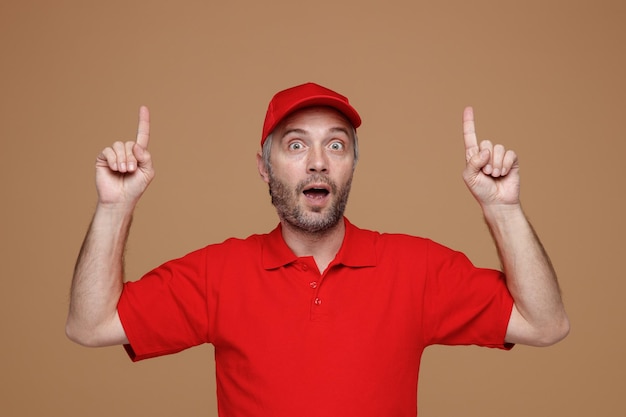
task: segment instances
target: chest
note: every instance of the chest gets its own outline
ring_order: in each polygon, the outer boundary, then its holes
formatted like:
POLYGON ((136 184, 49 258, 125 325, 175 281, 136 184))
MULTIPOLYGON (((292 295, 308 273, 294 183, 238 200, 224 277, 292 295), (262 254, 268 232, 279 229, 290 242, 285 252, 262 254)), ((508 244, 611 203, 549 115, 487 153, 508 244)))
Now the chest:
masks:
POLYGON ((274 345, 276 349, 286 346, 299 346, 334 344, 342 340, 342 346, 355 347, 365 344, 376 345, 380 339, 402 345, 415 345, 419 343, 417 335, 421 320, 421 279, 419 271, 402 271, 391 268, 365 267, 353 268, 339 265, 329 268, 324 274, 320 274, 312 258, 301 258, 297 261, 275 270, 255 273, 233 270, 222 281, 214 314, 215 323, 214 346, 244 346, 248 343, 274 345))

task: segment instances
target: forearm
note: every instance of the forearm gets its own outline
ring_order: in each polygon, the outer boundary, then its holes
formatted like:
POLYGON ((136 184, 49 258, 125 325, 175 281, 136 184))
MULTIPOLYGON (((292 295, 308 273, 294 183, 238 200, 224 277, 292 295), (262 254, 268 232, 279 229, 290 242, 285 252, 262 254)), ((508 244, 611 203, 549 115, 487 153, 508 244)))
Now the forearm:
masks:
POLYGON ((123 260, 126 242, 132 218, 132 208, 106 207, 99 205, 97 208, 81 249, 75 268, 71 289, 69 312, 66 327, 68 337, 78 343, 90 346, 98 346, 125 343, 126 339, 117 314, 117 304, 122 291, 124 272, 124 264, 123 260))
POLYGON ((548 345, 563 339, 569 330, 569 324, 562 300, 556 274, 551 262, 540 241, 519 204, 492 207, 483 209, 486 221, 494 239, 506 278, 507 286, 514 300, 515 306, 507 336, 511 342, 539 345, 548 345))

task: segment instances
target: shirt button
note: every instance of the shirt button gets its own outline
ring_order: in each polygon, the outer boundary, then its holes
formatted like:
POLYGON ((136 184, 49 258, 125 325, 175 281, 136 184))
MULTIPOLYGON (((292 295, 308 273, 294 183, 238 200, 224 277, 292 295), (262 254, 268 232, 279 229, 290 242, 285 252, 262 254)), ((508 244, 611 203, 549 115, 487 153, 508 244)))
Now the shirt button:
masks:
POLYGON ((312 289, 318 288, 316 287, 318 286, 317 282, 313 281, 311 282, 309 283, 311 284, 309 284, 312 289))
POLYGON ((308 266, 306 264, 302 264, 302 269, 303 271, 307 271, 308 270, 308 266))
POLYGON ((316 298, 314 301, 315 305, 319 306, 320 304, 321 306, 322 300, 320 298, 316 298))

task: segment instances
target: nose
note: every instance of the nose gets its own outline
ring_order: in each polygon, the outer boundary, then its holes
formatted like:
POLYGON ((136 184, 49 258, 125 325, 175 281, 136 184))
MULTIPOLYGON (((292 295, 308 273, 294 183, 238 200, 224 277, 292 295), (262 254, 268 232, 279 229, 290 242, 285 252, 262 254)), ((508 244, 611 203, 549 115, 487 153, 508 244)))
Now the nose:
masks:
POLYGON ((312 146, 309 152, 308 159, 308 173, 326 173, 328 170, 328 161, 327 156, 324 150, 321 146, 312 146))

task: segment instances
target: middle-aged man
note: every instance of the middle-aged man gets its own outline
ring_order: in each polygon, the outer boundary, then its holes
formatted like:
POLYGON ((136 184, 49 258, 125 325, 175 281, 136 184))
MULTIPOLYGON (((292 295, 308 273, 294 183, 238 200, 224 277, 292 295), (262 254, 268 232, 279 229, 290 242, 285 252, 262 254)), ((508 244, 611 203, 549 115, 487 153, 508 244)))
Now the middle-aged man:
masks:
POLYGON ((71 339, 86 346, 124 345, 133 361, 172 353, 209 342, 215 346, 218 410, 221 417, 348 417, 401 417, 417 415, 417 388, 420 360, 424 348, 433 344, 458 345, 471 344, 508 349, 517 343, 538 346, 552 345, 566 336, 570 328, 552 265, 520 206, 518 158, 514 152, 486 141, 477 142, 471 107, 463 115, 466 166, 462 177, 481 208, 496 245, 504 271, 475 268, 464 255, 425 238, 361 230, 343 216, 358 155, 357 129, 362 120, 345 96, 310 82, 277 93, 268 106, 257 163, 260 175, 268 185, 280 222, 272 232, 210 245, 158 267, 137 281, 124 283, 123 256, 134 208, 155 174, 149 152, 149 113, 141 107, 137 141, 117 142, 102 151, 96 162, 97 207, 76 264, 66 331, 71 339))

